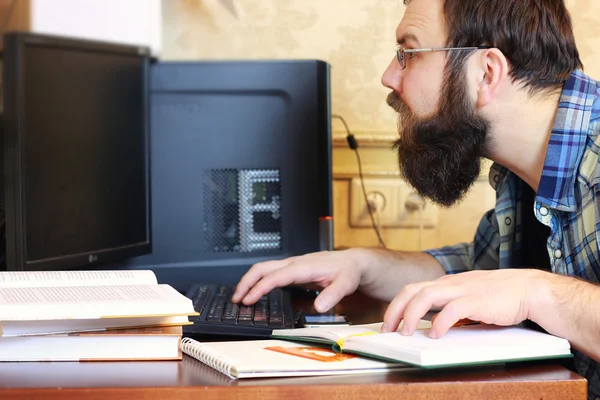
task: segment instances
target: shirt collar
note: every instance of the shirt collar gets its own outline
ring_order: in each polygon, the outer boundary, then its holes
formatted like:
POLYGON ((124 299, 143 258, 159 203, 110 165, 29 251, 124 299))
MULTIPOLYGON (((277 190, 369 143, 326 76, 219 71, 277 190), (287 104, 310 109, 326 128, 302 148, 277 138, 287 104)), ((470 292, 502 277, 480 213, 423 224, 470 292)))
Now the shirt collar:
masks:
POLYGON ((581 71, 575 70, 564 85, 549 142, 542 174, 537 192, 536 201, 563 211, 572 211, 576 210, 575 191, 575 184, 577 180, 577 173, 585 148, 593 105, 599 84, 581 71))
MULTIPOLYGON (((563 87, 553 128, 550 138, 543 169, 535 200, 549 207, 565 211, 572 211, 576 210, 575 195, 575 185, 577 178, 577 171, 583 155, 585 148, 592 108, 599 87, 598 83, 577 69, 571 75, 563 87)), ((504 167, 494 163, 491 168, 489 177, 491 186, 497 191, 501 188, 502 183, 513 174, 504 167)))

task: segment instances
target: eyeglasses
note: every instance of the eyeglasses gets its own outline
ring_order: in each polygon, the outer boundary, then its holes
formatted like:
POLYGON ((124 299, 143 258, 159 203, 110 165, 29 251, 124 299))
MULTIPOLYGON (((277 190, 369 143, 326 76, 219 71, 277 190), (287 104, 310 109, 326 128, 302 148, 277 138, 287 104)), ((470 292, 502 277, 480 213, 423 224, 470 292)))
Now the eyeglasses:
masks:
POLYGON ((400 44, 396 44, 396 57, 399 64, 402 70, 406 68, 406 59, 414 57, 416 53, 428 52, 441 51, 466 50, 470 50, 489 49, 493 46, 486 46, 464 47, 449 47, 431 48, 409 49, 404 49, 400 44))

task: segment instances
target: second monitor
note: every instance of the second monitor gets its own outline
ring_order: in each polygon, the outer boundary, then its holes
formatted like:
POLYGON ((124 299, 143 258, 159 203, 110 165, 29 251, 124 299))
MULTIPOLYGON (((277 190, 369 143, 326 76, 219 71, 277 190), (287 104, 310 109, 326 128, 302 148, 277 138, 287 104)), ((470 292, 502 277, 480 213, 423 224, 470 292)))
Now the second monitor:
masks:
POLYGON ((0 266, 9 270, 45 270, 91 268, 104 263, 149 253, 151 249, 150 226, 148 136, 148 74, 150 62, 149 48, 20 32, 11 32, 4 35, 4 121, 0 121, 0 152, 3 156, 0 186, 0 237, 6 235, 5 247, 0 241, 0 266), (6 251, 6 264, 1 260, 4 247, 6 251))

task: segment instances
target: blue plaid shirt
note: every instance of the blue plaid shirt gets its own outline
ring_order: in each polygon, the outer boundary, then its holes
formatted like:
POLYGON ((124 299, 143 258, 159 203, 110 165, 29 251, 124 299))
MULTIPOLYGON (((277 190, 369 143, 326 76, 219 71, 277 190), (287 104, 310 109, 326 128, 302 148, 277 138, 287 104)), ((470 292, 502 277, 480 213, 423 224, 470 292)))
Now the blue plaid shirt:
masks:
MULTIPOLYGON (((532 210, 522 210, 523 205, 521 200, 525 183, 516 175, 498 164, 492 165, 489 176, 491 185, 496 190, 496 207, 484 215, 479 225, 473 242, 426 251, 441 263, 447 273, 458 273, 475 269, 514 268, 521 265, 523 239, 520 218, 523 212, 533 211, 537 220, 549 227, 550 235, 547 240, 547 247, 552 273, 579 277, 596 284, 600 281, 600 139, 600 84, 579 71, 575 71, 564 85, 548 148, 542 175, 532 210)), ((600 397, 600 364, 579 352, 574 351, 574 363, 578 373, 588 380, 589 398, 600 397)))

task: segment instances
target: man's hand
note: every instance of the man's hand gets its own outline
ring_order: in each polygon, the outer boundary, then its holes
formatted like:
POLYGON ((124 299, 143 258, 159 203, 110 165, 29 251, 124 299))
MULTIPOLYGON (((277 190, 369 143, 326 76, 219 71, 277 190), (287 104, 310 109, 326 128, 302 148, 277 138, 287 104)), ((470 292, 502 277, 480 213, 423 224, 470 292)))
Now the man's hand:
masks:
POLYGON ((383 331, 394 331, 398 328, 400 321, 405 320, 401 334, 412 335, 415 331, 419 320, 432 308, 442 309, 433 322, 429 335, 432 338, 440 338, 458 321, 465 318, 486 323, 506 326, 517 324, 529 318, 529 295, 532 283, 543 272, 536 270, 505 269, 489 271, 473 271, 452 275, 447 275, 435 280, 407 285, 392 301, 385 314, 383 331))
POLYGON ((268 261, 254 265, 242 278, 236 288, 232 301, 247 304, 254 303, 273 288, 296 284, 313 283, 324 289, 315 300, 315 309, 319 312, 324 312, 330 309, 345 296, 351 294, 357 290, 361 279, 360 257, 355 250, 345 250, 346 251, 312 253, 307 255, 274 261, 268 261))
POLYGON ((315 309, 319 312, 324 312, 330 309, 344 297, 353 293, 358 289, 369 296, 390 302, 401 287, 412 282, 435 279, 444 274, 443 267, 429 254, 418 252, 400 252, 378 249, 354 248, 340 251, 314 253, 282 260, 264 262, 254 265, 241 279, 232 298, 232 302, 255 303, 262 296, 274 288, 295 284, 315 284, 323 289, 315 300, 315 309))

